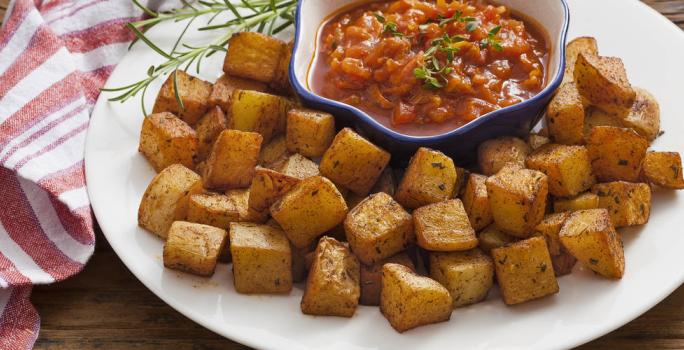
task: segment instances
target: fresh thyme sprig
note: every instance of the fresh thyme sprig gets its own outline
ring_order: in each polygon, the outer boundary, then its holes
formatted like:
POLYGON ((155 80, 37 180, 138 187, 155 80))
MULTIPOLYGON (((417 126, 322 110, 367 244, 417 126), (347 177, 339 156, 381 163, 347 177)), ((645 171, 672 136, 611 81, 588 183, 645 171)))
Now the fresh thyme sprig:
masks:
MULTIPOLYGON (((201 68, 202 60, 220 51, 226 51, 227 43, 233 34, 244 31, 256 31, 272 35, 276 34, 292 25, 294 21, 294 10, 298 0, 198 0, 191 3, 186 0, 182 0, 184 7, 166 12, 156 12, 143 5, 137 0, 130 0, 150 17, 146 19, 129 23, 128 27, 137 35, 134 42, 141 41, 167 60, 159 65, 149 67, 146 78, 125 86, 100 89, 103 91, 120 93, 109 100, 124 102, 141 92, 141 102, 143 113, 147 115, 144 103, 144 96, 150 84, 158 78, 172 73, 175 82, 175 71, 179 69, 187 71, 194 63, 197 73, 201 68), (179 35, 170 51, 166 52, 146 36, 146 32, 151 28, 161 23, 170 21, 177 22, 187 21, 183 30, 179 35), (208 44, 196 46, 187 45, 182 41, 192 23, 197 19, 206 15, 211 15, 206 24, 198 29, 199 31, 220 30, 225 30, 208 44), (219 15, 227 12, 233 13, 234 18, 223 23, 211 24, 219 15)), ((174 83, 175 97, 180 107, 185 107, 174 83)))
POLYGON ((501 30, 501 26, 496 26, 489 30, 487 38, 481 40, 480 44, 482 48, 489 46, 493 47, 496 50, 500 52, 503 51, 503 48, 500 41, 497 37, 497 35, 500 31, 501 30))
POLYGON ((383 33, 389 33, 396 37, 403 37, 404 35, 400 32, 398 31, 398 27, 396 23, 391 21, 387 21, 385 17, 380 13, 376 11, 373 15, 382 25, 383 23, 383 33))
POLYGON ((423 54, 423 58, 424 64, 414 69, 414 76, 418 79, 423 80, 424 87, 430 89, 435 89, 442 88, 447 82, 447 75, 453 71, 452 66, 455 56, 459 49, 455 44, 467 40, 463 36, 457 35, 451 36, 444 34, 443 36, 432 40, 431 45, 423 54), (445 58, 444 62, 441 62, 436 55, 439 51, 445 58))

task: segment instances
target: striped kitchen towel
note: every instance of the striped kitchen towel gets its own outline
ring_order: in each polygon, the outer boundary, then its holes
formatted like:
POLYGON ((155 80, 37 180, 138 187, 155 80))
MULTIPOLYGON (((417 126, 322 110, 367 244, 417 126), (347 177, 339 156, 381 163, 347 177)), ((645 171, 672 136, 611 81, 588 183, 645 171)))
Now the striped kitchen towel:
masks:
MULTIPOLYGON (((29 301, 31 285, 59 281, 78 273, 93 253, 95 242, 92 215, 87 194, 84 173, 84 147, 90 113, 102 87, 118 61, 124 55, 133 36, 125 27, 126 22, 141 18, 142 12, 129 0, 16 0, 11 2, 0 32, 0 349, 27 349, 33 346, 40 327, 40 317, 29 301)), ((155 3, 173 4, 163 0, 140 1, 155 9, 155 3)))

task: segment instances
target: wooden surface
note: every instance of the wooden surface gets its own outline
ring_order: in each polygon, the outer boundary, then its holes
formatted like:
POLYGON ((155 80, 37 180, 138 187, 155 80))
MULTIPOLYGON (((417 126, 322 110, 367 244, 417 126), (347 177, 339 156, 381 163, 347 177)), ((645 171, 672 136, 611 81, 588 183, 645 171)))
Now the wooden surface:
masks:
MULTIPOLYGON (((243 346, 221 337, 197 325, 172 309, 144 287, 125 267, 101 235, 98 231, 98 241, 95 254, 83 272, 70 280, 49 286, 35 287, 32 299, 42 318, 42 328, 35 349, 164 349, 171 348, 175 350, 222 349, 248 349, 243 346)), ((580 349, 684 349, 684 287, 680 287, 677 291, 651 310, 627 325, 597 340, 585 345, 580 349)), ((650 5, 684 28, 684 0, 647 0, 650 5)), ((6 5, 9 0, 0 0, 0 19, 6 5)))

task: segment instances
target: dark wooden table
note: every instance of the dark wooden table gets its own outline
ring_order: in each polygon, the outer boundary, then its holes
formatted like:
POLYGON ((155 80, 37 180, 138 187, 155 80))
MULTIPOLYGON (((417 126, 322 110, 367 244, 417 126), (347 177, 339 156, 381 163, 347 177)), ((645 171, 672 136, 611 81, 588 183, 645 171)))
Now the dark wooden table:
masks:
MULTIPOLYGON (((83 272, 71 279, 54 285, 35 287, 32 299, 42 318, 42 327, 35 349, 164 349, 171 348, 175 350, 222 349, 248 349, 246 347, 221 337, 192 322, 168 306, 142 285, 124 266, 98 230, 98 241, 95 254, 83 272)), ((651 310, 625 326, 597 340, 585 345, 581 349, 684 349, 684 287, 680 287, 677 291, 651 310)), ((684 0, 644 0, 684 29, 684 0)), ((0 19, 5 8, 8 0, 0 0, 0 19)))

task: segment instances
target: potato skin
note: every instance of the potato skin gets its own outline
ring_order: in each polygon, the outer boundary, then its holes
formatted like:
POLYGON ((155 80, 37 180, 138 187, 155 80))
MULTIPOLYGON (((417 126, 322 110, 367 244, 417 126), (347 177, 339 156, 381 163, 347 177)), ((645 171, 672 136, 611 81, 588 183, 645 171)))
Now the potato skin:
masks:
POLYGON ((334 118, 331 114, 317 111, 300 109, 293 109, 288 112, 287 117, 286 137, 288 150, 294 153, 299 153, 306 157, 316 158, 322 156, 331 144, 335 135, 335 122, 334 118))
POLYGON ((321 160, 320 167, 321 174, 327 177, 335 183, 343 186, 361 196, 367 195, 372 187, 377 181, 390 159, 389 153, 373 144, 348 128, 344 128, 334 138, 331 145, 325 152, 321 160))
POLYGON ((351 210, 344 221, 344 227, 347 239, 353 252, 363 264, 370 265, 396 254, 403 250, 411 243, 415 241, 413 229, 413 221, 411 215, 407 212, 390 196, 382 192, 371 195, 364 200, 351 210))
POLYGON ((198 149, 198 135, 191 127, 171 113, 164 112, 148 115, 144 120, 141 130, 139 147, 139 151, 150 163, 154 169, 158 172, 173 164, 181 164, 190 169, 194 169, 194 158, 198 149))
POLYGON ((209 155, 216 140, 222 131, 227 128, 227 124, 225 115, 220 107, 213 107, 198 122, 195 128, 197 135, 198 142, 197 153, 194 159, 196 163, 204 161, 209 155))
POLYGON ((596 39, 592 37, 578 37, 569 42, 566 47, 566 66, 564 78, 562 83, 570 82, 574 80, 574 68, 579 54, 582 53, 589 55, 598 55, 599 53, 596 39))
POLYGON ((584 139, 585 111, 584 102, 574 82, 563 83, 551 101, 547 109, 546 120, 551 140, 557 143, 570 145, 583 143, 584 139))
POLYGON ((479 231, 490 225, 493 221, 486 184, 487 177, 479 174, 471 174, 468 179, 462 198, 462 202, 467 213, 471 224, 474 230, 479 231))
POLYGON ((560 241, 567 250, 584 265, 604 277, 618 279, 624 275, 625 261, 621 238, 614 228, 607 210, 603 209, 592 209, 573 212, 565 222, 559 234, 560 241))
POLYGON ((254 80, 268 84, 274 81, 281 57, 284 51, 285 42, 270 36, 255 32, 241 32, 233 35, 229 41, 228 50, 224 62, 223 68, 224 72, 230 75, 254 80))
POLYGON ((507 163, 512 163, 524 166, 526 157, 531 151, 529 147, 525 141, 516 137, 500 137, 502 138, 493 139, 483 142, 478 148, 478 164, 481 171, 484 175, 490 176, 495 174, 501 170, 507 163))
POLYGON ((639 178, 642 163, 649 145, 647 140, 640 136, 634 131, 630 129, 605 126, 599 126, 592 129, 587 138, 587 147, 593 170, 599 182, 622 181, 636 182, 639 178))
POLYGON ((380 303, 380 310, 395 330, 401 333, 420 326, 449 320, 453 309, 452 299, 447 289, 437 282, 427 277, 420 276, 407 267, 399 264, 388 263, 383 266, 382 275, 382 285, 380 303))
POLYGON ((421 146, 412 157, 395 194, 395 198, 404 208, 413 209, 426 205, 446 200, 453 197, 457 176, 456 168, 452 159, 441 152, 427 148, 421 146))
POLYGON ((648 152, 645 157, 642 166, 641 178, 651 184, 670 189, 684 189, 684 180, 682 172, 682 163, 680 154, 676 152, 648 152))
POLYGON ((156 175, 147 187, 140 204, 138 214, 138 225, 143 228, 165 239, 169 229, 174 221, 181 220, 185 218, 187 214, 188 200, 191 195, 202 191, 202 182, 200 176, 189 169, 179 164, 175 164, 166 168, 156 175))
POLYGON ((249 186, 252 180, 257 162, 263 137, 257 133, 234 130, 224 130, 217 139, 210 155, 206 162, 206 166, 203 178, 205 187, 213 189, 225 189, 244 188, 249 186))
POLYGON ((650 141, 652 141, 656 139, 660 131, 660 106, 656 99, 651 93, 644 89, 636 87, 634 89, 636 93, 636 98, 630 111, 624 116, 622 121, 625 126, 633 129, 640 135, 650 141))
POLYGON ((303 314, 348 317, 353 316, 358 305, 360 294, 360 271, 359 263, 348 247, 332 238, 326 236, 321 238, 314 253, 312 266, 308 276, 305 290, 300 305, 303 314))
POLYGON ((406 266, 415 271, 414 263, 406 252, 402 252, 398 254, 371 265, 360 264, 360 280, 361 294, 359 302, 362 305, 378 306, 380 302, 380 298, 382 282, 382 269, 385 263, 394 263, 406 266))
POLYGON ((592 172, 592 168, 587 149, 583 146, 571 146, 555 144, 548 144, 536 150, 527 157, 526 164, 527 168, 540 171, 547 175, 549 184, 549 193, 558 197, 571 197, 587 190, 596 183, 596 179, 592 172))
POLYGON ((553 294, 557 293, 559 289, 553 269, 550 255, 544 237, 532 237, 501 248, 496 248, 491 251, 494 262, 497 280, 501 290, 504 302, 508 305, 514 305, 553 294))
POLYGON ((209 107, 207 102, 211 93, 212 87, 210 83, 196 77, 192 76, 181 70, 177 70, 170 74, 159 92, 153 108, 153 113, 169 112, 174 114, 191 126, 194 126, 197 121, 206 113, 209 107), (183 108, 178 104, 175 93, 174 74, 178 85, 178 93, 183 103, 183 108))
POLYGON ((599 199, 599 207, 607 209, 613 225, 617 227, 633 226, 646 224, 649 220, 651 207, 651 189, 646 183, 614 182, 598 184, 592 187, 592 193, 598 195, 599 199))
POLYGON ((412 213, 413 217, 416 237, 418 246, 429 251, 463 251, 472 249, 476 247, 478 242, 475 232, 471 226, 466 212, 460 199, 453 199, 446 201, 432 204, 418 208, 412 213))
POLYGON ((429 256, 430 262, 430 277, 434 279, 446 287, 449 291, 452 298, 454 307, 459 307, 477 303, 485 299, 489 291, 493 285, 494 275, 494 266, 491 258, 478 249, 474 249, 469 251, 444 253, 440 252, 431 252, 429 256))
POLYGON ((163 261, 165 267, 194 274, 201 276, 211 276, 214 272, 219 254, 223 251, 227 235, 226 231, 223 229, 205 225, 180 221, 175 221, 169 229, 168 236, 163 249, 163 261))
POLYGON ((236 77, 224 74, 213 84, 211 93, 208 100, 208 103, 211 108, 218 106, 224 111, 229 111, 230 109, 233 91, 237 89, 242 90, 250 90, 262 92, 268 92, 269 90, 266 84, 253 80, 236 77))

